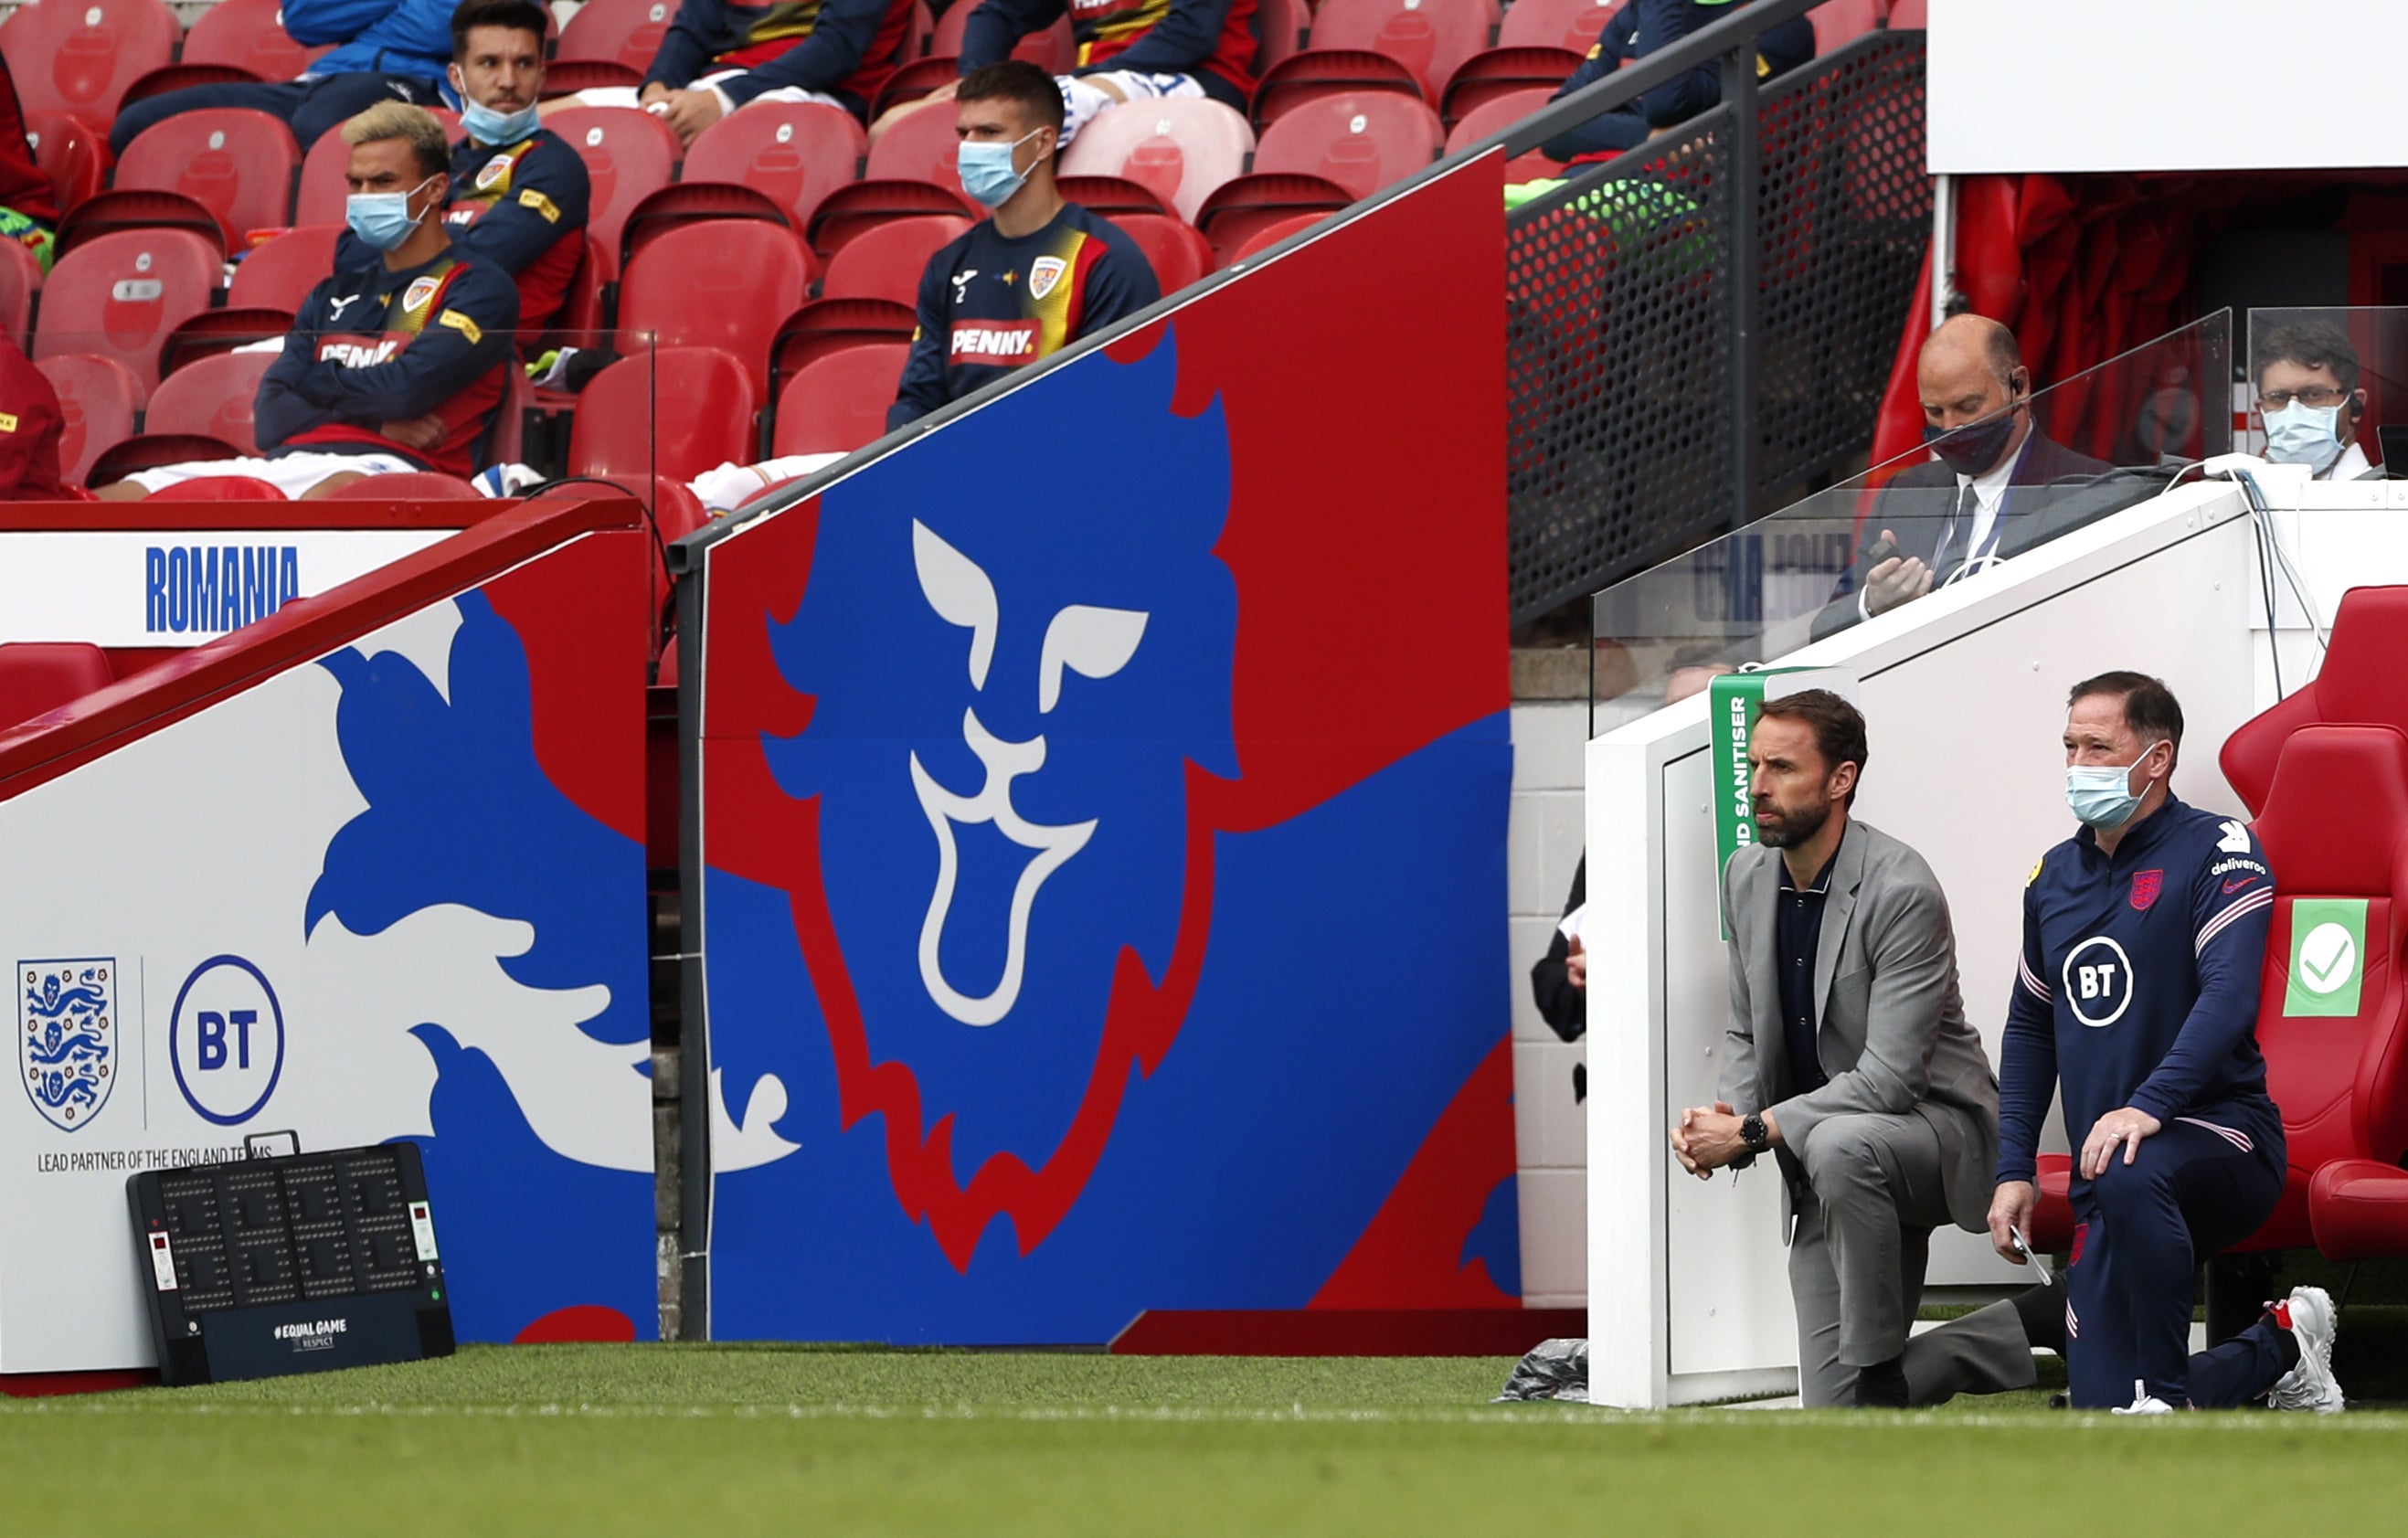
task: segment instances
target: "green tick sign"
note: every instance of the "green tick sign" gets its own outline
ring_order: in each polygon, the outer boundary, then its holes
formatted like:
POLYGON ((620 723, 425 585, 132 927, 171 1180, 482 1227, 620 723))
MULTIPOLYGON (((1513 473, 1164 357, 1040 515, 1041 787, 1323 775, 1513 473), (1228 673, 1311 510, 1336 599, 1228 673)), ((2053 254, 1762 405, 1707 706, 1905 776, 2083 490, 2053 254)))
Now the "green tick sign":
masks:
POLYGON ((2354 1016, 2359 1013, 2368 906, 2365 899, 2298 899, 2292 904, 2290 961, 2284 1010, 2284 1016, 2354 1016))

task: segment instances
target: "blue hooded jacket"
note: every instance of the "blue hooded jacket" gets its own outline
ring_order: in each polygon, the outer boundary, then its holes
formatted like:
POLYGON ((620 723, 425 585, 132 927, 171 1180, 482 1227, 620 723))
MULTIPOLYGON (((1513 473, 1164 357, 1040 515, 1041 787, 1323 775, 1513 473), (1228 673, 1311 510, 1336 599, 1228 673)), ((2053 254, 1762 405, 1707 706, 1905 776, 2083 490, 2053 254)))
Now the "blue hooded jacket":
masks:
POLYGON ((440 84, 447 102, 453 98, 445 76, 452 53, 450 23, 458 0, 285 0, 281 15, 287 34, 304 46, 339 45, 309 67, 310 78, 354 72, 374 72, 425 79, 440 84))

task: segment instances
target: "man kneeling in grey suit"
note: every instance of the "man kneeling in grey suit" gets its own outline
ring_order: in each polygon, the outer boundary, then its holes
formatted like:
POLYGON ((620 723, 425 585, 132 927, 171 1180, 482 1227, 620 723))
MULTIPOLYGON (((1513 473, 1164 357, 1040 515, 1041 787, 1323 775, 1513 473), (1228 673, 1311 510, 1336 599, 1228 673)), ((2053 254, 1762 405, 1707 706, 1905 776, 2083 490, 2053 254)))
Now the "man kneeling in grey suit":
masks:
POLYGON ((1794 1215, 1788 1271, 1799 1326, 1801 1401, 1808 1406, 1909 1404, 1903 1356, 1924 1282, 1929 1232, 1945 1222, 1985 1233, 2000 1123, 1997 1080, 1962 1008, 1947 901, 1928 864, 1913 849, 1848 814, 1867 753, 1862 715, 1831 692, 1809 690, 1765 702, 1750 740, 1752 813, 1758 842, 1737 851, 1723 872, 1722 898, 1729 956, 1731 1009, 1715 1106, 1686 1110, 1670 1136, 1684 1168, 1702 1179, 1772 1151, 1785 1182, 1784 1221, 1794 1215))

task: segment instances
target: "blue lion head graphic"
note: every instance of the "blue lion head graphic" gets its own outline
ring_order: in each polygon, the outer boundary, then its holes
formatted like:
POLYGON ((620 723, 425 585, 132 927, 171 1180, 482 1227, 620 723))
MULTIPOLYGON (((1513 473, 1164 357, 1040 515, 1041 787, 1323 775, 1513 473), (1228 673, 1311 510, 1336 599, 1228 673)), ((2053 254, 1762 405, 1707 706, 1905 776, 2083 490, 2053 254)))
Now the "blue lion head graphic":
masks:
POLYGON ((932 1124, 949 1116, 957 1173, 1003 1150, 1038 1164, 1059 1142, 1095 1067, 1116 960, 1127 947, 1159 981, 1177 940, 1188 835, 1187 767, 1235 776, 1230 693, 1239 597, 1215 549, 1231 498, 1230 452, 1220 402, 1185 418, 1171 411, 1176 359, 1168 337, 1140 362, 1061 371, 1028 386, 1052 429, 1040 439, 1021 430, 1033 412, 981 411, 946 427, 960 453, 892 457, 825 495, 809 582, 796 618, 770 638, 781 676, 815 701, 805 731, 764 747, 783 793, 819 799, 824 891, 874 1056, 911 1069, 932 1124))

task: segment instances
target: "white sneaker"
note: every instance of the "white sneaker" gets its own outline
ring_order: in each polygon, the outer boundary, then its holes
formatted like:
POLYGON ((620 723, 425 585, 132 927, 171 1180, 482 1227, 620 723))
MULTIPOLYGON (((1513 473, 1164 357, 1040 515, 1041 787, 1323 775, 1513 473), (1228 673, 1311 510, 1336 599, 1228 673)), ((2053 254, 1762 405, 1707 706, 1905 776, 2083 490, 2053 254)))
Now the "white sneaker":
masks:
POLYGON ((2291 1331, 2300 1348, 2300 1363, 2274 1385, 2265 1398, 2275 1410, 2334 1414, 2345 1409, 2344 1395, 2331 1370, 2331 1347, 2337 1332, 2337 1313, 2328 1293, 2318 1286, 2296 1287, 2286 1301, 2269 1305, 2275 1321, 2291 1331))
POLYGON ((2130 1406, 2112 1408, 2111 1413, 2119 1416, 2160 1415, 2172 1413, 2172 1406, 2147 1392, 2144 1379, 2135 1379, 2135 1401, 2130 1406))

